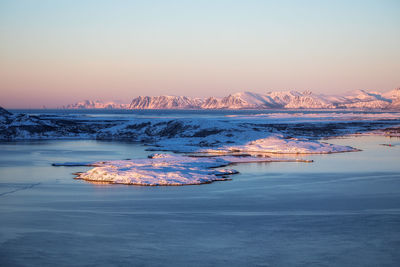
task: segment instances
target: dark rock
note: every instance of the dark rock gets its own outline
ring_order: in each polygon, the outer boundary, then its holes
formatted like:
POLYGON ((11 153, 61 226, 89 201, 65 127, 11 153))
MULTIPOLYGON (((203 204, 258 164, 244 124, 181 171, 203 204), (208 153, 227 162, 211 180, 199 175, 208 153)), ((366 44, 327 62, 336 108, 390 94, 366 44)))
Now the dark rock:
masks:
POLYGON ((142 122, 144 123, 129 125, 125 128, 127 129, 131 129, 138 130, 143 129, 143 128, 148 126, 151 125, 151 122, 142 122))
POLYGON ((166 127, 161 130, 158 134, 162 137, 166 137, 171 138, 177 135, 178 133, 183 131, 189 127, 185 127, 183 123, 178 121, 169 121, 166 126, 166 127))
POLYGON ((208 136, 217 134, 223 131, 224 130, 218 129, 204 129, 202 130, 201 130, 197 132, 192 136, 195 137, 206 137, 208 136))
POLYGON ((12 113, 5 109, 0 106, 0 116, 3 116, 7 117, 12 115, 12 113))

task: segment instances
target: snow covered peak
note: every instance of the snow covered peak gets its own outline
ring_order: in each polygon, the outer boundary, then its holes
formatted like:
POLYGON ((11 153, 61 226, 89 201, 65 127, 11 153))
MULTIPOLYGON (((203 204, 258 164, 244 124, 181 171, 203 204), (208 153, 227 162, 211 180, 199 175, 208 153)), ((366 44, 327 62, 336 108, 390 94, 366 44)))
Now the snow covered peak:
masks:
POLYGON ((400 87, 398 88, 397 88, 383 94, 383 96, 389 99, 395 100, 396 99, 400 98, 400 87))
POLYGON ((72 104, 70 104, 63 108, 70 109, 125 109, 129 106, 126 104, 122 104, 114 102, 104 102, 97 100, 93 101, 89 100, 85 100, 72 104))
POLYGON ((250 106, 254 108, 263 107, 272 107, 276 106, 276 104, 268 95, 258 94, 260 93, 246 92, 238 92, 240 93, 235 93, 234 96, 239 98, 246 102, 250 106))
POLYGON ((203 101, 197 98, 191 98, 184 96, 168 96, 165 95, 161 96, 157 96, 153 97, 147 96, 143 97, 141 96, 134 98, 129 106, 129 109, 189 109, 198 108, 203 101))
POLYGON ((312 91, 308 90, 304 90, 306 91, 303 91, 303 95, 312 95, 312 91))

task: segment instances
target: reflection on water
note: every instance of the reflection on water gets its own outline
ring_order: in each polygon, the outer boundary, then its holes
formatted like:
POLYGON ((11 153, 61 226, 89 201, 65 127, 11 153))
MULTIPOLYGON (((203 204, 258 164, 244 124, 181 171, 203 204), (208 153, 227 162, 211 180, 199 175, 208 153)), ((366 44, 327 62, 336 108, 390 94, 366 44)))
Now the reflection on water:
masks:
POLYGON ((396 266, 400 260, 400 164, 400 139, 367 136, 342 139, 327 140, 332 143, 352 146, 364 150, 360 152, 302 156, 316 161, 312 163, 282 162, 274 163, 240 164, 232 167, 242 172, 229 181, 197 186, 173 187, 149 187, 114 185, 96 185, 73 179, 73 172, 85 171, 90 167, 51 167, 52 162, 109 160, 146 157, 149 153, 139 144, 113 142, 79 141, 18 142, 0 144, 0 266, 29 265, 163 265, 186 266, 190 265, 277 266, 287 265, 306 266, 314 265, 335 266, 396 266), (389 142, 392 146, 381 146, 389 142))

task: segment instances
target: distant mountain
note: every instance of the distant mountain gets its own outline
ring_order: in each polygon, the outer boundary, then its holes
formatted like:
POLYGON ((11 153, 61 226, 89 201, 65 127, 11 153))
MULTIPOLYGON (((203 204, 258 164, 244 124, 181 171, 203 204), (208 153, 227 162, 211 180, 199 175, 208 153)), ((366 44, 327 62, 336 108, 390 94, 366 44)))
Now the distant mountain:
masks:
POLYGON ((400 109, 400 88, 399 88, 392 90, 382 95, 388 99, 391 99, 392 101, 389 107, 389 108, 396 109, 400 109))
POLYGON ((7 117, 13 114, 2 107, 0 105, 0 116, 3 117, 7 117))
POLYGON ((262 94, 249 92, 241 92, 230 95, 221 99, 210 98, 206 100, 201 107, 203 109, 252 109, 275 108, 333 108, 333 106, 322 98, 307 92, 302 93, 294 91, 287 91, 282 92, 271 92, 266 94, 262 94))
POLYGON ((195 109, 200 107, 203 102, 203 100, 199 98, 191 98, 184 96, 157 96, 153 97, 145 96, 140 96, 133 99, 131 103, 128 108, 131 109, 195 109))
POLYGON ((3 122, 4 123, 8 122, 9 119, 12 114, 13 113, 11 113, 5 109, 0 106, 0 126, 3 122))
POLYGON ((130 104, 119 104, 112 102, 104 103, 100 101, 84 101, 63 107, 69 109, 268 109, 272 108, 293 109, 334 109, 338 108, 349 109, 396 109, 400 108, 400 88, 385 93, 371 92, 367 92, 363 90, 358 90, 342 95, 331 95, 315 94, 310 91, 299 92, 294 91, 268 92, 264 94, 249 92, 240 92, 221 98, 212 97, 206 98, 194 98, 183 96, 140 96, 133 99, 130 104))
POLYGON ((86 100, 79 102, 65 106, 62 108, 69 109, 127 109, 129 105, 125 104, 122 104, 114 102, 108 102, 104 103, 104 102, 98 100, 94 101, 89 100, 86 100))

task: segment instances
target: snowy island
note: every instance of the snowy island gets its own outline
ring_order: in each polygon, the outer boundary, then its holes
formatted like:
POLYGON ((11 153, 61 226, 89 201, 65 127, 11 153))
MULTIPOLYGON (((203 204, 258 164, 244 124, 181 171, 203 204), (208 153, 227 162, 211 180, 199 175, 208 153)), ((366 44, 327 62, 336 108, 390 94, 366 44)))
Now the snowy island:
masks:
MULTIPOLYGON (((76 173, 76 179, 82 179, 90 182, 118 184, 154 186, 161 186, 196 185, 220 181, 228 180, 230 175, 239 173, 235 170, 231 169, 216 169, 235 163, 270 162, 288 162, 292 161, 296 162, 301 161, 306 162, 310 161, 262 157, 243 156, 201 157, 177 155, 165 154, 152 154, 146 159, 125 160, 102 162, 98 162, 91 164, 85 166, 94 166, 94 168, 82 173, 76 173)), ((63 164, 57 164, 57 166, 70 166, 68 162, 63 164)))

